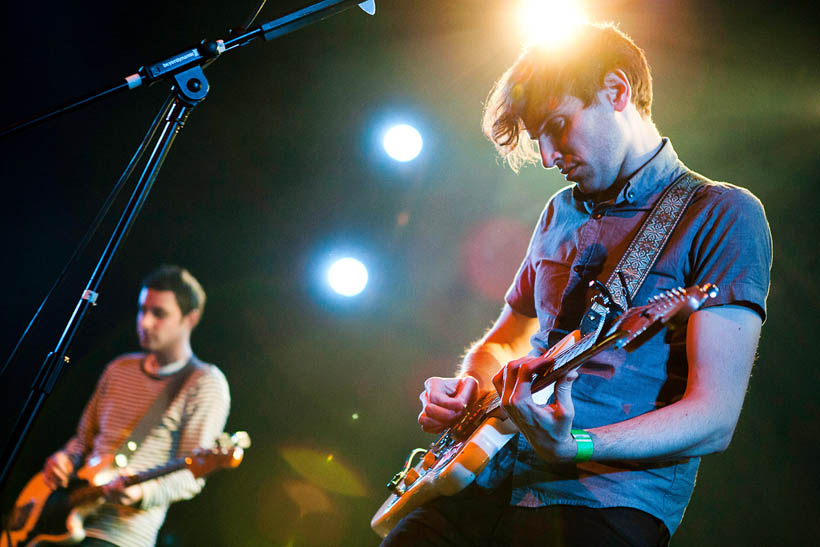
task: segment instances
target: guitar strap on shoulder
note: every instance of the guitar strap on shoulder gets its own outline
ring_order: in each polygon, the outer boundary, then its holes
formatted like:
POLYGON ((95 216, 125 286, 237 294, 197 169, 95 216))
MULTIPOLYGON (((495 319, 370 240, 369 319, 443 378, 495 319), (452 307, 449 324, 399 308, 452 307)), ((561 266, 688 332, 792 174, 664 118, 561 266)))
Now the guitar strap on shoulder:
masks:
POLYGON ((203 366, 201 362, 193 354, 184 367, 176 373, 172 374, 168 382, 152 403, 149 409, 136 425, 126 439, 116 451, 114 461, 116 466, 121 468, 126 466, 129 460, 139 447, 153 427, 160 423, 163 415, 180 391, 185 382, 194 370, 203 366))
MULTIPOLYGON (((667 187, 657 201, 613 271, 605 285, 611 297, 622 310, 627 310, 631 303, 631 297, 637 293, 677 225, 695 193, 705 179, 696 173, 688 170, 667 187)), ((581 332, 586 333, 602 330, 605 318, 609 310, 601 298, 596 297, 582 321, 581 332)))

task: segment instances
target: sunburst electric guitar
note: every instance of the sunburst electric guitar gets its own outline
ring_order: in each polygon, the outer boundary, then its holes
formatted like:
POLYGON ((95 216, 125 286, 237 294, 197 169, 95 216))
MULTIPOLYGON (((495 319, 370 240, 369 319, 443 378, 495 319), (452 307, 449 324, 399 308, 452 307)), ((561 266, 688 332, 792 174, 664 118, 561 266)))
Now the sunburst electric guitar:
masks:
MULTIPOLYGON (((80 543, 85 537, 83 526, 84 519, 95 511, 103 501, 103 487, 119 475, 112 465, 114 458, 100 458, 100 461, 92 462, 80 469, 65 488, 50 489, 46 484, 41 472, 34 476, 27 484, 18 498, 0 543, 1 547, 31 547, 55 543, 67 545, 80 543)), ((172 460, 162 466, 124 477, 126 487, 159 477, 184 468, 189 469, 195 477, 202 477, 218 469, 237 467, 243 459, 244 449, 250 447, 250 439, 246 432, 238 432, 232 435, 222 434, 213 448, 196 450, 190 455, 172 460)))
MULTIPOLYGON (((416 449, 412 451, 403 468, 388 484, 391 494, 372 518, 370 527, 383 538, 410 511, 439 496, 455 494, 470 484, 490 460, 518 431, 501 406, 498 395, 491 392, 478 399, 459 422, 445 431, 428 449, 416 449)), ((545 366, 544 372, 534 376, 532 389, 536 400, 546 401, 555 381, 602 351, 611 348, 635 349, 646 337, 663 327, 682 323, 708 299, 717 296, 717 287, 707 284, 702 287, 694 286, 684 289, 674 289, 654 298, 646 305, 629 309, 618 318, 603 336, 596 331, 583 337, 578 330, 569 334, 540 357, 545 366)))

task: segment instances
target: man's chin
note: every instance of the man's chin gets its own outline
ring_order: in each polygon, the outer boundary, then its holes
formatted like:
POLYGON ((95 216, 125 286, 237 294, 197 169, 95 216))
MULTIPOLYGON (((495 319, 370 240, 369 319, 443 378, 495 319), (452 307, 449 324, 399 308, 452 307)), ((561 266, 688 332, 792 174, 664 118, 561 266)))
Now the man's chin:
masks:
POLYGON ((583 177, 579 177, 575 182, 581 192, 586 195, 592 196, 608 190, 611 185, 602 184, 600 180, 583 177))

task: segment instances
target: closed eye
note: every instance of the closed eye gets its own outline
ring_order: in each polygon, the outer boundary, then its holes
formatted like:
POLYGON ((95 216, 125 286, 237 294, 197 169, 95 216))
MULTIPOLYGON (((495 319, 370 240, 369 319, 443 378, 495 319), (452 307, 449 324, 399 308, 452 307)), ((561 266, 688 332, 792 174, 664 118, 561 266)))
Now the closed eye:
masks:
POLYGON ((544 123, 543 130, 545 133, 551 136, 556 137, 560 136, 563 133, 566 123, 565 119, 561 116, 557 116, 548 120, 544 123))

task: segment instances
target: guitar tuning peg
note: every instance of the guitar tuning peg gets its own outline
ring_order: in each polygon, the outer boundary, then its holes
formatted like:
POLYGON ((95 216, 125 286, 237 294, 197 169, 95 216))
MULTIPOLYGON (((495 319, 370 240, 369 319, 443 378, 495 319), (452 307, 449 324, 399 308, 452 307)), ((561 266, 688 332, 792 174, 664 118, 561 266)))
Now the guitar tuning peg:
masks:
POLYGON ((719 294, 719 290, 718 287, 710 283, 708 283, 704 285, 703 289, 710 298, 715 298, 719 294))
POLYGON ((243 449, 248 449, 251 445, 251 441, 250 437, 247 432, 243 431, 237 431, 231 436, 231 440, 234 445, 239 447, 243 449))
POLYGON ((216 442, 217 448, 222 449, 231 446, 231 439, 229 433, 223 432, 217 437, 216 442))

